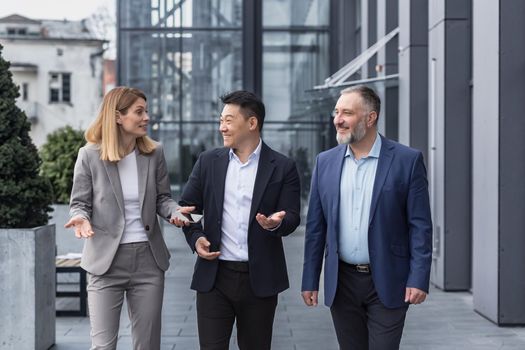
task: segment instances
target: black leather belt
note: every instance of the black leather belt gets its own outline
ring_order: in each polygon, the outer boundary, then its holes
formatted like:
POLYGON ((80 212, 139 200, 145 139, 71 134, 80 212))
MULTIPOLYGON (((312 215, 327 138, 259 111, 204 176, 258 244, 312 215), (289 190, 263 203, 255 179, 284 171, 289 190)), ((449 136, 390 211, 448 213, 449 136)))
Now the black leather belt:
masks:
POLYGON ((347 267, 354 271, 362 273, 366 273, 369 274, 371 273, 370 264, 350 264, 343 261, 340 261, 342 265, 347 267))
POLYGON ((237 261, 233 261, 223 260, 219 259, 219 265, 224 268, 238 272, 248 272, 249 270, 249 266, 248 262, 237 261))

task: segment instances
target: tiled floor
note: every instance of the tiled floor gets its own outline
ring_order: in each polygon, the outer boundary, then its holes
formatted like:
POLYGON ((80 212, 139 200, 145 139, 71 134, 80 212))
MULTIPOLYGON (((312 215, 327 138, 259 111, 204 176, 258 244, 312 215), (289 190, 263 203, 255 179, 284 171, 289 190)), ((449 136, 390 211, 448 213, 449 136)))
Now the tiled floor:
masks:
MULTIPOLYGON (((446 293, 433 289, 425 304, 411 307, 408 314, 401 348, 409 350, 422 349, 525 349, 525 328, 499 328, 473 311, 471 294, 467 293, 446 293)), ((329 311, 326 307, 306 308, 303 304, 300 295, 300 288, 302 261, 303 234, 301 229, 284 239, 286 249, 291 286, 289 290, 281 294, 274 327, 273 350, 321 350, 338 349, 329 311)), ((194 302, 194 292, 189 289, 194 258, 186 244, 181 232, 169 227, 166 232, 166 239, 172 255, 171 266, 166 276, 165 298, 163 312, 162 350, 198 349, 198 343, 194 302)), ((89 350, 89 318, 61 317, 57 319, 57 336, 55 350, 89 350)), ((126 310, 123 309, 118 349, 132 349, 131 345, 130 326, 126 310)), ((234 336, 231 343, 231 349, 237 349, 234 336)))

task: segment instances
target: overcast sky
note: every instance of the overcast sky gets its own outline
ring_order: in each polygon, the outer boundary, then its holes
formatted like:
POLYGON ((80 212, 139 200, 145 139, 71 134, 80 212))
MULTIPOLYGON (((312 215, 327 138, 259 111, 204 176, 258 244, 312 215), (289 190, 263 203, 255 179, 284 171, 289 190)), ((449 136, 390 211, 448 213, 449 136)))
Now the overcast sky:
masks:
MULTIPOLYGON (((112 23, 115 23, 115 8, 116 0, 0 0, 0 18, 13 14, 17 14, 34 19, 78 20, 90 17, 94 13, 106 12, 113 19, 112 23), (107 11, 101 11, 105 7, 107 11)), ((97 33, 110 42, 105 52, 104 57, 110 59, 114 59, 116 55, 115 41, 116 35, 116 29, 113 24, 109 26, 105 26, 105 33, 97 33)))
POLYGON ((77 20, 88 17, 100 7, 105 5, 114 14, 116 0, 0 0, 0 18, 15 13, 32 18, 43 19, 62 19, 77 20))

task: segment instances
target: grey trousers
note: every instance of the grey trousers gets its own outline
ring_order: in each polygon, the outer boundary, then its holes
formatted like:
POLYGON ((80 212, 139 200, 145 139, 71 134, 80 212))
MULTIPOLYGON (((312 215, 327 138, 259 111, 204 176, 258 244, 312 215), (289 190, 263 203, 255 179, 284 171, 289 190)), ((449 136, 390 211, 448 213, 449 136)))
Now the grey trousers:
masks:
POLYGON ((132 328, 133 350, 160 350, 161 320, 161 315, 164 287, 164 272, 157 265, 151 252, 149 242, 140 242, 120 245, 109 270, 102 276, 88 274, 88 283, 87 287, 91 329, 92 350, 116 350, 118 335, 119 323, 124 296, 126 296, 129 316, 132 328))

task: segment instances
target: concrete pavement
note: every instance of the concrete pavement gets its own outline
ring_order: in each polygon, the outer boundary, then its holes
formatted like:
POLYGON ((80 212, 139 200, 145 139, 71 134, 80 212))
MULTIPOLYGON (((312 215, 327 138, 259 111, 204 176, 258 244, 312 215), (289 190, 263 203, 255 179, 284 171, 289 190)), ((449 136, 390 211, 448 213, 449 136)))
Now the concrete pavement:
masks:
MULTIPOLYGON (((525 349, 525 328, 499 328, 473 311, 471 293, 445 293, 433 288, 426 303, 411 307, 408 314, 401 348, 407 350, 426 349, 525 349)), ((287 257, 291 288, 280 295, 274 327, 273 350, 322 350, 337 349, 337 344, 328 308, 321 305, 315 308, 305 307, 300 296, 300 292, 304 231, 300 229, 290 236, 284 239, 287 257)), ((180 230, 167 226, 165 236, 172 255, 171 266, 166 275, 166 282, 163 315, 162 350, 198 349, 198 342, 195 309, 195 293, 189 289, 195 256, 190 251, 180 230)), ((89 349, 89 319, 81 317, 59 317, 57 321, 57 343, 53 350, 66 350, 89 349)), ((130 325, 125 307, 121 319, 118 349, 132 349, 130 325)), ((230 349, 237 349, 234 330, 230 349)), ((65 302, 60 300, 57 307, 62 307, 65 302)))

